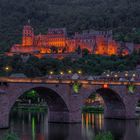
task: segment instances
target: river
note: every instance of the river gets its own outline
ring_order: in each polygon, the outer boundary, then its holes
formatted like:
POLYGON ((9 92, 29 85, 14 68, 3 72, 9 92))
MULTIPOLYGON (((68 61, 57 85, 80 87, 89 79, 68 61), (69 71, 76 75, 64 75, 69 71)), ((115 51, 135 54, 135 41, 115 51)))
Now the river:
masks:
POLYGON ((8 129, 2 129, 0 130, 0 134, 1 140, 2 140, 2 136, 9 132, 11 132, 17 135, 20 139, 21 140, 94 140, 95 136, 96 135, 100 132, 106 132, 110 131, 113 135, 115 138, 115 140, 140 140, 140 120, 130 120, 126 121, 122 120, 110 120, 104 119, 103 114, 83 114, 82 117, 82 123, 80 124, 62 124, 48 123, 47 113, 45 112, 41 113, 29 112, 18 111, 14 111, 11 113, 10 128, 8 129))

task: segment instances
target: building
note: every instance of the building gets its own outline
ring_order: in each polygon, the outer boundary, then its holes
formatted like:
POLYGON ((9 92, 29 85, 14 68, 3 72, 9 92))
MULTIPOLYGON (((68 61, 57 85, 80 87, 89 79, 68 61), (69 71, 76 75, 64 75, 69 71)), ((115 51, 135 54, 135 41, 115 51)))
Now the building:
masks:
POLYGON ((35 55, 39 57, 43 57, 44 55, 53 54, 67 54, 74 53, 77 48, 80 47, 82 51, 84 49, 88 49, 89 53, 93 54, 104 55, 117 55, 121 54, 123 55, 127 55, 131 53, 135 50, 139 51, 140 46, 139 48, 140 45, 136 45, 132 43, 124 43, 115 41, 112 37, 112 31, 102 31, 88 30, 84 31, 81 33, 76 33, 72 36, 68 36, 66 28, 49 28, 47 34, 43 35, 42 34, 36 35, 34 34, 34 30, 30 24, 29 22, 28 24, 23 27, 22 39, 22 43, 13 45, 9 53, 7 53, 8 55, 21 54, 31 54, 35 55))

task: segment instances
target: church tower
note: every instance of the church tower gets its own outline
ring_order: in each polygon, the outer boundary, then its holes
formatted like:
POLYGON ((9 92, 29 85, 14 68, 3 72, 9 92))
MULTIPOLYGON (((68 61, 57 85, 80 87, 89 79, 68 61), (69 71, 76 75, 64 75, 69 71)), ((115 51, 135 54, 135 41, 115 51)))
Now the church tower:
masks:
POLYGON ((27 26, 26 24, 23 28, 22 42, 22 44, 23 47, 33 46, 34 38, 34 32, 32 26, 30 25, 30 21, 29 19, 27 26))

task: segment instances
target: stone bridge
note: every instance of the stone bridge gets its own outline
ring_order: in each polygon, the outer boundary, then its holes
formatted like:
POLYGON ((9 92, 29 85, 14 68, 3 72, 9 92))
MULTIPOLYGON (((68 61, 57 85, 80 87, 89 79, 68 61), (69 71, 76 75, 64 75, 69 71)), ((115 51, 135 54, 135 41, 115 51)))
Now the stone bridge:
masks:
POLYGON ((64 80, 60 79, 35 78, 15 78, 1 77, 0 80, 0 128, 5 128, 9 127, 9 118, 11 110, 15 103, 17 99, 21 96, 26 92, 32 89, 36 90, 39 94, 39 95, 45 99, 48 105, 49 109, 48 114, 49 118, 49 122, 66 123, 74 123, 81 122, 81 109, 85 102, 85 101, 91 94, 98 93, 101 95, 105 103, 105 110, 104 114, 105 118, 124 119, 135 119, 135 111, 136 105, 140 97, 140 82, 107 81, 89 80, 74 80, 68 79, 64 80), (74 86, 77 86, 75 91, 74 86))

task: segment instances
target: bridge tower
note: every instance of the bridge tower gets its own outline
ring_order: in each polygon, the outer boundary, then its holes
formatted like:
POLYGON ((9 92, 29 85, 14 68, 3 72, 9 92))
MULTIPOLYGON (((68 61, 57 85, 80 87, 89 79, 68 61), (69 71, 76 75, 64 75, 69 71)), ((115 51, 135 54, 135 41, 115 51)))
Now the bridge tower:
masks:
POLYGON ((34 31, 31 25, 30 24, 30 20, 28 20, 28 24, 23 27, 23 31, 22 40, 22 46, 25 47, 33 46, 34 38, 34 31))

